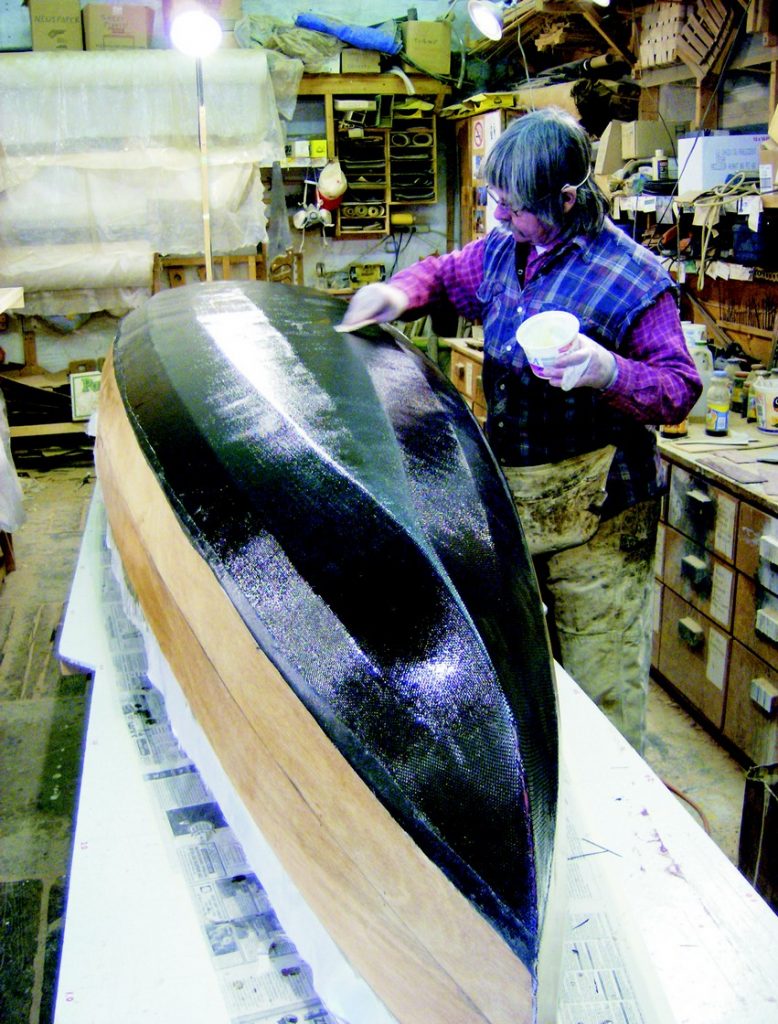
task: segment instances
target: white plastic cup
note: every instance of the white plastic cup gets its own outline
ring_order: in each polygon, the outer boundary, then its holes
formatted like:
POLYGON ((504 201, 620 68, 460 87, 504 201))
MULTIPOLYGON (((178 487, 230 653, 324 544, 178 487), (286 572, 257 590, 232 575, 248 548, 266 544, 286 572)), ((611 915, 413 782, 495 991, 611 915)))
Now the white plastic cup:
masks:
POLYGON ((516 339, 523 348, 532 371, 541 378, 547 376, 547 372, 555 363, 559 355, 568 349, 580 331, 579 321, 574 315, 563 311, 545 311, 527 318, 517 329, 516 339))

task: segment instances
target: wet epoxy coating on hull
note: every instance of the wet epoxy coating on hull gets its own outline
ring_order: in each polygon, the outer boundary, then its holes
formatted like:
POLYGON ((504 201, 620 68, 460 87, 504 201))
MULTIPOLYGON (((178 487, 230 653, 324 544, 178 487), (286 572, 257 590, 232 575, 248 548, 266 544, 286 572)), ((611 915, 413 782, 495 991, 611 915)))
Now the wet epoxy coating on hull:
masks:
POLYGON ((193 285, 163 292, 125 318, 114 348, 115 379, 136 438, 191 542, 205 559, 253 637, 346 760, 419 847, 492 924, 533 974, 553 849, 557 787, 557 728, 553 668, 536 580, 510 496, 485 440, 454 389, 416 349, 377 327, 343 335, 332 327, 342 319, 342 303, 313 291, 255 282, 193 285))

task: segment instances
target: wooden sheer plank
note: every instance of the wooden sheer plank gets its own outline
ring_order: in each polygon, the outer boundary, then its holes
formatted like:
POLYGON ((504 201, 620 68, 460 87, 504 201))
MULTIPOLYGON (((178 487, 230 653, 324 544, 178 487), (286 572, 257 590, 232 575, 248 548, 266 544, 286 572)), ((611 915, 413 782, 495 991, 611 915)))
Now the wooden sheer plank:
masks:
POLYGON ((185 536, 136 442, 117 390, 110 359, 104 368, 96 459, 112 531, 130 580, 163 651, 238 792, 310 906, 363 977, 402 1024, 528 1024, 533 1018, 532 977, 495 931, 403 831, 342 757, 256 644, 208 566, 185 536))

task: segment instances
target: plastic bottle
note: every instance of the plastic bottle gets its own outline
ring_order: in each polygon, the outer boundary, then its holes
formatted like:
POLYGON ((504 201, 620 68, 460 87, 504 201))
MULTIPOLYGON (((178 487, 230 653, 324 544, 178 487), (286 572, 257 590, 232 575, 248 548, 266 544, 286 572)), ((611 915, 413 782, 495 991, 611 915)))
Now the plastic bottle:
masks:
POLYGON ((755 364, 752 368, 747 381, 746 416, 748 422, 756 422, 757 418, 756 409, 756 394, 755 390, 756 384, 760 377, 766 375, 767 371, 762 364, 755 364))
POLYGON ((731 395, 729 378, 726 370, 714 370, 711 377, 706 396, 706 434, 714 436, 725 436, 728 432, 731 395))
POLYGON ((755 384, 756 421, 758 430, 767 433, 778 433, 778 370, 760 374, 755 384))
POLYGON ((656 149, 651 162, 652 168, 652 176, 654 180, 667 180, 669 176, 669 168, 668 161, 663 149, 656 149))
POLYGON ((701 340, 687 345, 694 361, 703 384, 703 389, 700 396, 691 410, 688 417, 691 422, 701 422, 705 420, 706 414, 706 394, 713 370, 713 357, 705 341, 701 340))

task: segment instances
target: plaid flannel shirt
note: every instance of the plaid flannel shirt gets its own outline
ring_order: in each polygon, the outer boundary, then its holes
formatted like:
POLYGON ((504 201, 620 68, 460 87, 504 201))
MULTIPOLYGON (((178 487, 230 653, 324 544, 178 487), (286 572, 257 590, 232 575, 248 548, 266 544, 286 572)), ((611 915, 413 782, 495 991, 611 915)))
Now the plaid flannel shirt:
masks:
POLYGON ((608 484, 607 516, 660 492, 663 485, 653 426, 682 420, 698 396, 702 385, 685 343, 673 295, 673 283, 653 256, 609 223, 594 240, 577 236, 543 252, 531 251, 521 285, 515 271, 516 243, 502 232, 495 232, 459 250, 439 257, 431 257, 394 276, 391 283, 406 293, 412 310, 447 300, 462 316, 483 321, 485 337, 484 388, 488 406, 487 435, 498 459, 506 465, 538 465, 614 443, 617 449, 608 484), (579 316, 582 331, 615 353, 617 379, 604 391, 582 388, 563 393, 533 375, 515 338, 516 327, 526 317, 547 308, 565 308, 579 316))

